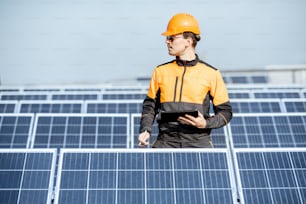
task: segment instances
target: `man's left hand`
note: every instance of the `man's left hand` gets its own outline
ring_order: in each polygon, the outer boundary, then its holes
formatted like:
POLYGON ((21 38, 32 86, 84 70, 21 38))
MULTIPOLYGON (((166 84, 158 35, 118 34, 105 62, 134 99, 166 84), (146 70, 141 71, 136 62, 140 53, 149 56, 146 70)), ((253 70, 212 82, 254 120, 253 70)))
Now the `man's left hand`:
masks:
POLYGON ((196 117, 196 118, 192 116, 187 114, 183 117, 181 115, 178 119, 178 121, 183 124, 190 125, 194 126, 198 128, 205 128, 206 126, 206 121, 202 114, 198 111, 198 117, 196 117))

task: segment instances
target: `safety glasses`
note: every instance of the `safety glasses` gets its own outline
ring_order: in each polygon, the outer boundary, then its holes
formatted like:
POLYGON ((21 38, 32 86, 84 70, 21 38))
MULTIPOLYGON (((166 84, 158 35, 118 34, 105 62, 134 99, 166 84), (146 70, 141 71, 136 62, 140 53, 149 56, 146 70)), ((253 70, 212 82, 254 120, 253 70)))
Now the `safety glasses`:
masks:
POLYGON ((167 36, 166 39, 168 41, 173 42, 175 39, 183 37, 182 35, 178 35, 174 36, 167 36))

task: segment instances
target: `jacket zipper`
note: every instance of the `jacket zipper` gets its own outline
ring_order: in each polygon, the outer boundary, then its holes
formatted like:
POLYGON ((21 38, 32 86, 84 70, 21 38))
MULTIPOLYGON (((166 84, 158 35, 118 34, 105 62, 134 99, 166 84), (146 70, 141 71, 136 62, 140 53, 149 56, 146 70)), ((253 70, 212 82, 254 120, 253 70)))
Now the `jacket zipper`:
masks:
POLYGON ((180 93, 179 102, 181 102, 182 98, 183 84, 184 80, 184 76, 186 72, 187 68, 186 66, 186 62, 184 60, 184 70, 182 76, 181 84, 180 93))
POLYGON ((176 98, 177 85, 178 81, 178 76, 176 76, 175 84, 174 89, 174 95, 173 102, 175 102, 176 98))

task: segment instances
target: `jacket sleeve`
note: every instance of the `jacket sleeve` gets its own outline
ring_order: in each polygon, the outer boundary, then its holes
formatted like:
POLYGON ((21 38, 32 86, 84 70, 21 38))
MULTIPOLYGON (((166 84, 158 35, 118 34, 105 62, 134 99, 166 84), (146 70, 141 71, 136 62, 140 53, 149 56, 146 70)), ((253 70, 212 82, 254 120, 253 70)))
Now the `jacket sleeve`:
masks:
POLYGON ((147 131, 151 133, 153 124, 156 116, 158 114, 160 107, 160 90, 158 86, 156 68, 153 73, 151 78, 147 96, 146 97, 143 102, 142 113, 140 121, 140 125, 139 132, 141 133, 145 131, 147 131))
POLYGON ((214 116, 207 118, 206 123, 207 121, 206 128, 219 128, 229 123, 232 118, 232 107, 229 101, 229 99, 227 89, 220 72, 218 71, 217 70, 214 81, 213 79, 212 81, 211 88, 210 92, 212 101, 213 102, 214 116))
POLYGON ((206 119, 206 128, 219 128, 225 126, 232 118, 232 108, 229 101, 224 103, 217 106, 214 106, 214 112, 215 112, 214 116, 212 116, 206 119))
POLYGON ((159 111, 160 104, 159 99, 159 95, 158 93, 156 99, 153 99, 148 96, 144 99, 143 104, 142 113, 140 121, 140 127, 139 132, 141 133, 145 131, 152 132, 152 126, 154 122, 155 118, 159 111))

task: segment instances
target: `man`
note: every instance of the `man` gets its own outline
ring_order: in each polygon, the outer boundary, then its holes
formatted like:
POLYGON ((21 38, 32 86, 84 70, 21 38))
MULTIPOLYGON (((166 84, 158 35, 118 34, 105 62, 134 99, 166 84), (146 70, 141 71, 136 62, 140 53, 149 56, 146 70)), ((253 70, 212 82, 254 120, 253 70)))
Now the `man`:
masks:
POLYGON ((190 14, 179 13, 173 16, 170 20, 166 31, 161 35, 166 36, 166 41, 169 55, 177 57, 176 59, 156 67, 152 75, 147 96, 144 100, 142 114, 140 123, 139 146, 143 147, 147 146, 155 117, 158 115, 157 119, 159 131, 158 136, 152 147, 155 148, 200 148, 205 147, 209 148, 213 147, 210 135, 212 128, 219 128, 227 124, 232 119, 232 109, 229 100, 227 90, 220 72, 215 68, 208 64, 200 60, 194 49, 200 39, 200 29, 197 20, 190 14), (162 112, 173 112, 188 111, 191 110, 198 110, 198 117, 186 114, 177 118, 175 121, 168 121, 163 119, 162 112), (210 100, 212 102, 215 115, 210 116, 209 112, 210 108, 210 100))

